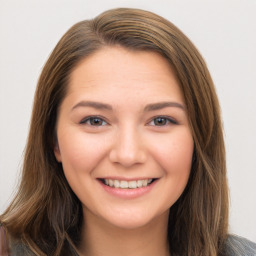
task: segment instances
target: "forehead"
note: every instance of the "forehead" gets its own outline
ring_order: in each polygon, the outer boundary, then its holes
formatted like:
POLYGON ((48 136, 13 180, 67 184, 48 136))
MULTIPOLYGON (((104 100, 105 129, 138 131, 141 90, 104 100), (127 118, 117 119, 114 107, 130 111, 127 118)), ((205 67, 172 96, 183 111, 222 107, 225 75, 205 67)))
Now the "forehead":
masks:
POLYGON ((113 96, 119 94, 123 97, 133 94, 150 97, 159 95, 174 96, 183 102, 183 97, 179 87, 178 81, 172 68, 167 59, 166 59, 156 52, 142 51, 133 51, 120 47, 116 46, 114 47, 105 47, 80 62, 71 74, 69 83, 68 94, 82 93, 95 94, 99 97, 104 96, 105 100, 107 96, 113 96))

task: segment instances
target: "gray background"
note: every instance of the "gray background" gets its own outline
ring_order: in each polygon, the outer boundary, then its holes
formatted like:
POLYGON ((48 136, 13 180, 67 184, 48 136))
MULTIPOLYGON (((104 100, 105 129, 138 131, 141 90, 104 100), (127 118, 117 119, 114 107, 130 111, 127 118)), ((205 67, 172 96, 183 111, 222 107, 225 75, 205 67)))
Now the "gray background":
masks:
POLYGON ((0 213, 5 209, 10 201, 19 179, 19 170, 22 163, 22 157, 27 135, 32 106, 33 96, 38 77, 47 58, 57 42, 70 26, 81 20, 91 18, 103 11, 115 7, 135 7, 149 10, 159 14, 173 22, 193 41, 205 58, 215 83, 221 104, 225 130, 228 172, 231 200, 230 223, 230 231, 246 237, 256 242, 256 160, 256 135, 256 106, 255 95, 256 75, 255 71, 256 65, 256 0, 165 0, 96 0, 92 1, 84 0, 0 0, 0 163, 0 213))

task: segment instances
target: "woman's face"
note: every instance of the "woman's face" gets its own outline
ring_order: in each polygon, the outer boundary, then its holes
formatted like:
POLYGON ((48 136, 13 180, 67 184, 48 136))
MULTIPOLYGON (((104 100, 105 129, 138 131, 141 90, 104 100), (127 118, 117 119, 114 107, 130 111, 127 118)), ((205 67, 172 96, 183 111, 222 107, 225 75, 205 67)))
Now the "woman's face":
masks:
POLYGON ((72 189, 82 203, 84 216, 93 216, 95 221, 103 221, 118 227, 127 228, 134 228, 143 226, 150 223, 157 218, 166 218, 170 208, 181 195, 187 183, 190 173, 193 150, 193 140, 189 126, 184 99, 173 71, 165 58, 154 52, 137 51, 133 52, 117 46, 104 48, 82 61, 74 70, 71 75, 68 92, 60 107, 57 124, 57 132, 58 144, 55 148, 56 159, 62 163, 66 178, 72 189))

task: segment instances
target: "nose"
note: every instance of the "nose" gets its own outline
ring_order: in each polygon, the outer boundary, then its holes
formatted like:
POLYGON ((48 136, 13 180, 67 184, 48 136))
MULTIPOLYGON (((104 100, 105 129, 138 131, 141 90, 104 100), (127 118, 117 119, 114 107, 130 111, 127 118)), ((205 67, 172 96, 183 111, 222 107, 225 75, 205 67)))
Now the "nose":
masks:
POLYGON ((143 164, 146 160, 146 150, 142 142, 142 139, 138 131, 137 132, 135 128, 126 128, 116 134, 113 145, 110 151, 109 158, 111 162, 120 164, 124 167, 130 167, 136 164, 143 164))

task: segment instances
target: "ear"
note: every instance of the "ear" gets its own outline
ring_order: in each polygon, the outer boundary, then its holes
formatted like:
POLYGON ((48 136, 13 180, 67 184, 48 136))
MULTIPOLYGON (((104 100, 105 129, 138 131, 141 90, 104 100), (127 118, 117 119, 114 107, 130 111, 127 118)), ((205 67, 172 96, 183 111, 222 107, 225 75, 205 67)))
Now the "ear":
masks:
POLYGON ((59 147, 58 142, 56 142, 54 147, 54 151, 55 157, 58 162, 62 162, 61 155, 59 147))

